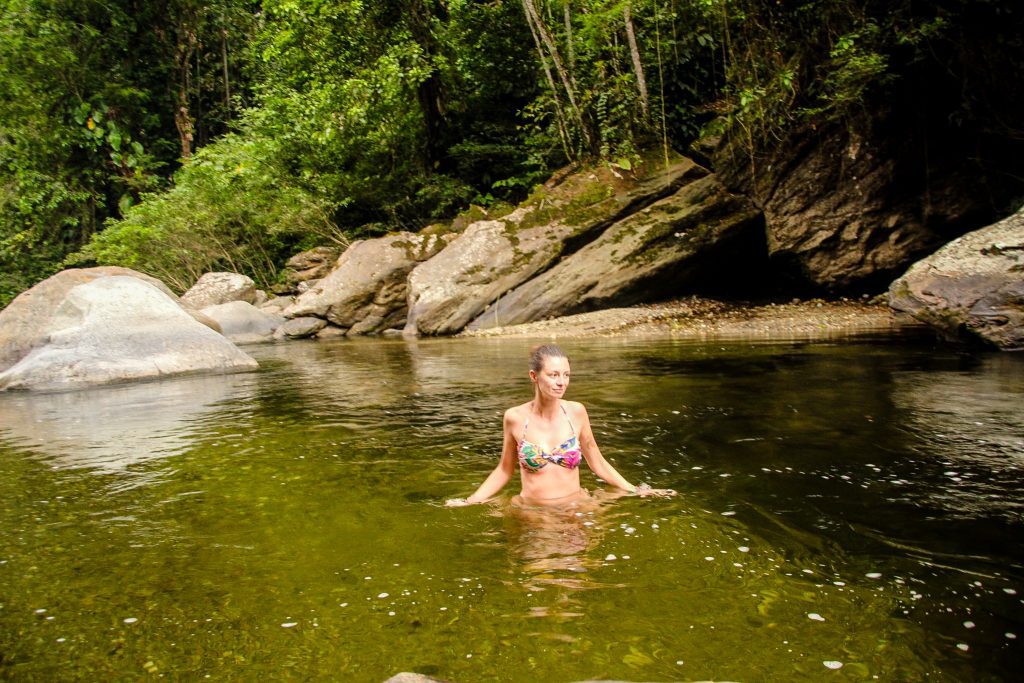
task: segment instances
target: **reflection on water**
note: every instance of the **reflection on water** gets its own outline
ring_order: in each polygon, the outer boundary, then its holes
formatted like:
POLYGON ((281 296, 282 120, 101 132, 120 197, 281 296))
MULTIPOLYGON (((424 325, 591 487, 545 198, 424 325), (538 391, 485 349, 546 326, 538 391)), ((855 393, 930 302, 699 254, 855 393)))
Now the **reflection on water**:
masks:
POLYGON ((28 679, 255 678, 382 680, 403 669, 455 680, 823 680, 1014 680, 1024 628, 1020 469, 1024 460, 1024 356, 949 352, 886 337, 794 342, 585 340, 564 345, 573 359, 571 398, 587 403, 603 453, 630 479, 679 490, 677 499, 606 498, 590 473, 583 478, 596 497, 578 508, 537 510, 506 503, 447 510, 440 501, 470 492, 494 465, 501 446, 501 411, 529 396, 522 340, 349 340, 252 346, 260 372, 48 395, 0 395, 0 676, 28 679))
POLYGON ((191 445, 195 437, 193 430, 205 417, 222 409, 224 403, 241 397, 246 380, 236 374, 214 377, 186 378, 60 393, 14 393, 3 396, 0 436, 17 448, 35 452, 56 468, 93 468, 103 471, 122 472, 147 461, 179 454, 191 445))

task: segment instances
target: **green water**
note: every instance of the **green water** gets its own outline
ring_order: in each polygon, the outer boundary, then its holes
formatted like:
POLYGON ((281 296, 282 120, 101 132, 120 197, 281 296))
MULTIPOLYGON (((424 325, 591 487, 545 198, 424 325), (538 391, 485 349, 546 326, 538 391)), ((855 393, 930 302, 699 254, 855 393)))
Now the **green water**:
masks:
MULTIPOLYGON (((613 499, 584 514, 523 515, 500 505, 446 509, 444 498, 469 494, 494 464, 500 444, 500 413, 530 395, 521 340, 381 340, 253 346, 260 372, 215 379, 188 379, 64 394, 0 395, 0 676, 20 680, 253 679, 381 681, 400 671, 417 671, 456 681, 733 680, 1000 681, 1018 676, 1024 630, 1021 478, 1024 473, 1024 356, 953 351, 919 339, 863 337, 819 342, 701 342, 590 340, 564 344, 574 362, 569 397, 587 403, 604 452, 628 478, 679 490, 677 499, 613 499)), ((588 472, 585 486, 601 488, 588 472)))

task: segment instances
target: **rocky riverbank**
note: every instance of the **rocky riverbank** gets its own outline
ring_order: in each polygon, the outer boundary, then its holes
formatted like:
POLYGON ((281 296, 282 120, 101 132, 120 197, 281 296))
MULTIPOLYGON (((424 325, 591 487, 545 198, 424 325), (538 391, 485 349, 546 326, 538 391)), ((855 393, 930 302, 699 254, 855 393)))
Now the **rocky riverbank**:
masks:
POLYGON ((743 337, 764 338, 826 336, 872 331, 892 330, 915 324, 907 318, 894 313, 886 304, 862 302, 845 299, 831 301, 822 299, 794 300, 784 303, 743 303, 696 297, 688 297, 668 302, 625 308, 614 308, 515 325, 463 332, 458 336, 469 337, 510 336, 560 338, 617 336, 698 338, 715 337, 743 337))

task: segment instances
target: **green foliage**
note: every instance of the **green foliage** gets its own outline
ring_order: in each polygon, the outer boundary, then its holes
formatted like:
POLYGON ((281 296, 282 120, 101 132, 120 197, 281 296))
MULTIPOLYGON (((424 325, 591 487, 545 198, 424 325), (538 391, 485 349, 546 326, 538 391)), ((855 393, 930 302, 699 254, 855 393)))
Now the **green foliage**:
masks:
MULTIPOLYGON (((15 294, 58 269, 65 256, 85 243, 109 218, 116 218, 143 195, 164 187, 167 173, 175 166, 180 147, 174 118, 182 68, 191 71, 198 58, 185 65, 174 62, 179 27, 189 26, 198 43, 214 46, 218 63, 224 62, 225 44, 241 33, 230 22, 241 15, 229 0, 202 4, 202 13, 217 18, 206 23, 207 34, 187 22, 197 8, 184 2, 142 3, 117 0, 102 3, 91 0, 0 0, 0 307, 15 294)), ((210 103, 221 99, 225 78, 238 76, 239 66, 230 64, 214 82, 200 78, 190 80, 185 99, 202 111, 193 114, 195 135, 208 137, 222 132, 226 110, 210 103)))
POLYGON ((782 141, 799 125, 870 120, 876 104, 928 62, 951 74, 958 98, 948 117, 1020 140, 1015 92, 1021 79, 1000 81, 982 66, 1004 60, 1020 74, 1020 36, 1009 0, 940 0, 930 3, 835 0, 529 0, 396 0, 392 2, 297 0, 167 0, 0 0, 0 304, 65 263, 115 263, 145 270, 182 289, 207 268, 236 268, 268 284, 292 249, 448 220, 473 203, 494 212, 522 200, 556 168, 599 160, 626 172, 655 147, 667 161, 673 149, 685 149, 713 119, 727 113, 724 130, 740 131, 751 154, 782 141))
POLYGON ((204 273, 213 270, 230 270, 247 274, 265 286, 275 281, 279 265, 301 247, 330 242, 343 243, 344 239, 327 218, 324 208, 305 190, 283 179, 275 162, 279 154, 278 142, 250 135, 229 134, 198 152, 176 175, 174 187, 165 192, 146 196, 140 204, 130 207, 122 220, 113 221, 80 252, 71 256, 68 264, 92 263, 130 267, 154 276, 182 292, 204 273))

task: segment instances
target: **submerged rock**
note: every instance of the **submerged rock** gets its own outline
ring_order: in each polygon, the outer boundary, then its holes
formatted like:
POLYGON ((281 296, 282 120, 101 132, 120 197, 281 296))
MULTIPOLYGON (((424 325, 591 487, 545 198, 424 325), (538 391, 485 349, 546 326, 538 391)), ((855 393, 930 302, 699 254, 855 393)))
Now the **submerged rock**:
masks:
POLYGON ((728 263, 728 251, 737 240, 760 239, 760 213, 747 199, 728 193, 712 174, 684 186, 672 196, 665 198, 611 226, 599 237, 542 274, 528 281, 501 298, 467 327, 471 330, 518 324, 612 306, 630 304, 652 298, 664 298, 664 292, 677 291, 713 264, 718 267, 728 263))
POLYGON ((181 302, 185 305, 198 310, 211 306, 227 303, 233 301, 244 301, 253 305, 257 299, 257 289, 252 279, 242 274, 230 272, 209 272, 200 277, 198 281, 187 291, 181 296, 181 302))
POLYGON ((58 390, 184 374, 237 372, 256 369, 257 363, 223 336, 196 321, 172 298, 155 286, 132 276, 115 275, 100 278, 72 287, 47 317, 46 324, 41 327, 33 349, 0 374, 0 389, 58 390))
POLYGON ((401 232, 380 238, 358 241, 352 244, 338 260, 335 269, 304 293, 282 312, 285 317, 294 318, 312 316, 324 319, 345 330, 351 335, 376 333, 405 323, 407 312, 407 276, 415 267, 433 256, 445 246, 449 237, 401 232))
POLYGON ((708 171, 689 159, 682 159, 638 181, 619 177, 608 168, 566 177, 559 186, 545 188, 527 203, 503 218, 475 222, 432 259, 415 268, 409 276, 408 318, 404 333, 435 335, 456 333, 480 315, 489 304, 546 269, 563 254, 595 239, 610 225, 670 194, 686 183, 706 175, 708 171))
POLYGON ((238 343, 254 343, 272 341, 275 330, 285 322, 285 318, 260 309, 244 301, 235 301, 203 308, 201 312, 216 321, 221 329, 221 333, 233 342, 238 343))
POLYGON ((1005 350, 1024 350, 1024 207, 1009 217, 988 227, 967 234, 949 243, 930 256, 916 263, 889 287, 889 303, 892 308, 905 312, 951 336, 976 338, 1005 350))

